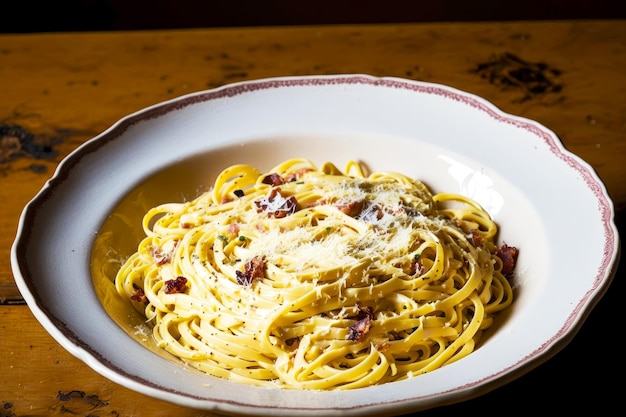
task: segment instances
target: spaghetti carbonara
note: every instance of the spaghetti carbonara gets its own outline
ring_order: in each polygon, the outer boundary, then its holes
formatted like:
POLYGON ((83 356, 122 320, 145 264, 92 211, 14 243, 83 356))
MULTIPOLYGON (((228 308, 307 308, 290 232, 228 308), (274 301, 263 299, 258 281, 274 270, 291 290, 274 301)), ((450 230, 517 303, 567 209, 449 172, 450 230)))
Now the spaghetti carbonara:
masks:
POLYGON ((211 190, 188 202, 164 204, 150 209, 142 221, 146 236, 120 269, 115 281, 117 291, 129 300, 145 317, 158 346, 203 372, 243 383, 297 389, 350 389, 401 380, 426 373, 464 357, 473 351, 483 331, 493 323, 494 314, 510 305, 514 296, 508 279, 517 258, 517 248, 496 244, 497 225, 475 201, 454 194, 432 194, 423 183, 398 173, 367 173, 358 162, 349 162, 343 172, 330 162, 318 168, 308 159, 288 159, 265 174, 248 165, 232 165, 220 174, 211 190))

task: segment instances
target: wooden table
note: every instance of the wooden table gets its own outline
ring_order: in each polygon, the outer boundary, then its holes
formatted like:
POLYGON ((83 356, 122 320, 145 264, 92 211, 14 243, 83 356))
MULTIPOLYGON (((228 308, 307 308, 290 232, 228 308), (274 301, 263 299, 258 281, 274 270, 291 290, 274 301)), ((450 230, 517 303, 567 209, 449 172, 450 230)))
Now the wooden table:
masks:
MULTIPOLYGON (((32 135, 31 147, 18 149, 19 143, 5 134, 0 149, 0 416, 78 415, 83 416, 207 416, 211 414, 188 409, 143 396, 109 381, 63 350, 36 321, 16 289, 8 257, 21 210, 52 174, 58 162, 78 145, 104 130, 122 116, 166 99, 236 81, 274 76, 313 74, 364 73, 380 76, 395 76, 446 84, 485 97, 507 112, 534 119, 558 133, 567 148, 590 163, 604 181, 617 209, 617 222, 623 234, 626 198, 626 21, 587 21, 371 25, 52 34, 0 35, 0 129, 20 125, 22 135, 32 135)), ((457 411, 494 415, 515 411, 533 413, 538 410, 565 414, 589 405, 598 411, 621 409, 624 365, 621 293, 626 272, 623 261, 608 292, 589 316, 577 338, 551 360, 526 375, 486 395, 461 403, 423 412, 428 415, 457 411)), ((572 223, 572 238, 576 238, 576 225, 572 223)))

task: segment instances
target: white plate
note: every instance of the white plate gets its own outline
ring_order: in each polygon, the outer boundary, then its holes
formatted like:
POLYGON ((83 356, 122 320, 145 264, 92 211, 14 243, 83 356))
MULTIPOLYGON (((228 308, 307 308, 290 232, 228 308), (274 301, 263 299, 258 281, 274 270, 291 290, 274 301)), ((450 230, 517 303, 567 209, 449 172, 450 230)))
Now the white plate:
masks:
POLYGON ((136 391, 185 406, 231 413, 310 416, 392 414, 421 410, 486 393, 542 363, 569 342, 610 283, 619 257, 619 242, 612 203, 603 184, 589 165, 565 149, 554 133, 538 123, 505 113, 479 97, 445 86, 394 78, 376 78, 364 75, 289 77, 243 82, 170 100, 129 115, 73 152, 59 166, 53 177, 24 209, 10 257, 17 285, 38 320, 62 346, 107 378, 136 391), (290 157, 306 157, 320 164, 328 160, 342 167, 350 158, 364 161, 373 171, 396 170, 425 181, 434 192, 447 191, 465 194, 483 204, 500 226, 502 240, 520 248, 513 305, 475 352, 462 360, 411 380, 349 391, 306 392, 245 386, 207 376, 183 367, 158 351, 137 329, 139 322, 110 289, 110 276, 122 258, 135 249, 141 236, 140 220, 147 208, 161 202, 188 199, 210 186, 216 174, 231 163, 250 163, 263 171, 290 157))

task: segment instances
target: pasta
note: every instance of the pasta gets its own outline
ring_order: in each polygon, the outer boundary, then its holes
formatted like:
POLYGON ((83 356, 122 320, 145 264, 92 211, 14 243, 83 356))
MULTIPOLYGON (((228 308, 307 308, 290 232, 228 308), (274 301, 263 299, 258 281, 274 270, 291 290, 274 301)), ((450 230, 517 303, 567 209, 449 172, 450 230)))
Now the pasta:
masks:
POLYGON ((252 385, 315 390, 351 389, 405 379, 429 372, 467 356, 475 349, 483 331, 492 325, 495 314, 510 305, 514 296, 509 281, 517 256, 517 248, 496 244, 498 228, 487 212, 469 198, 448 193, 432 194, 424 183, 398 173, 380 172, 367 175, 360 163, 350 160, 343 172, 330 162, 318 168, 308 159, 296 158, 284 161, 265 174, 248 165, 234 165, 221 172, 211 189, 190 202, 164 204, 150 209, 143 219, 145 237, 119 270, 115 280, 116 290, 144 315, 157 345, 195 368, 215 376, 252 385))

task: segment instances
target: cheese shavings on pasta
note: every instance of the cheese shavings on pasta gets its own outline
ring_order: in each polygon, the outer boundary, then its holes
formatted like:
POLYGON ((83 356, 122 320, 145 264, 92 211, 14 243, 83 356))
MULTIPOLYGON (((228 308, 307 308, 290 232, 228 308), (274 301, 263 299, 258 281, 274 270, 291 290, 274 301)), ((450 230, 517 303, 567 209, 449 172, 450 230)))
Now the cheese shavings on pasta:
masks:
POLYGON ((119 271, 115 281, 118 293, 129 299, 144 316, 158 346, 196 368, 211 375, 253 385, 315 390, 352 389, 415 377, 465 357, 475 349, 483 331, 492 325, 495 314, 512 304, 513 295, 509 279, 517 258, 517 248, 496 244, 497 225, 476 202, 457 194, 432 194, 423 183, 398 173, 379 172, 367 176, 359 163, 350 161, 343 172, 330 162, 318 168, 307 159, 289 159, 264 174, 249 165, 232 165, 220 174, 211 190, 188 202, 163 204, 148 211, 142 222, 146 236, 119 271))

